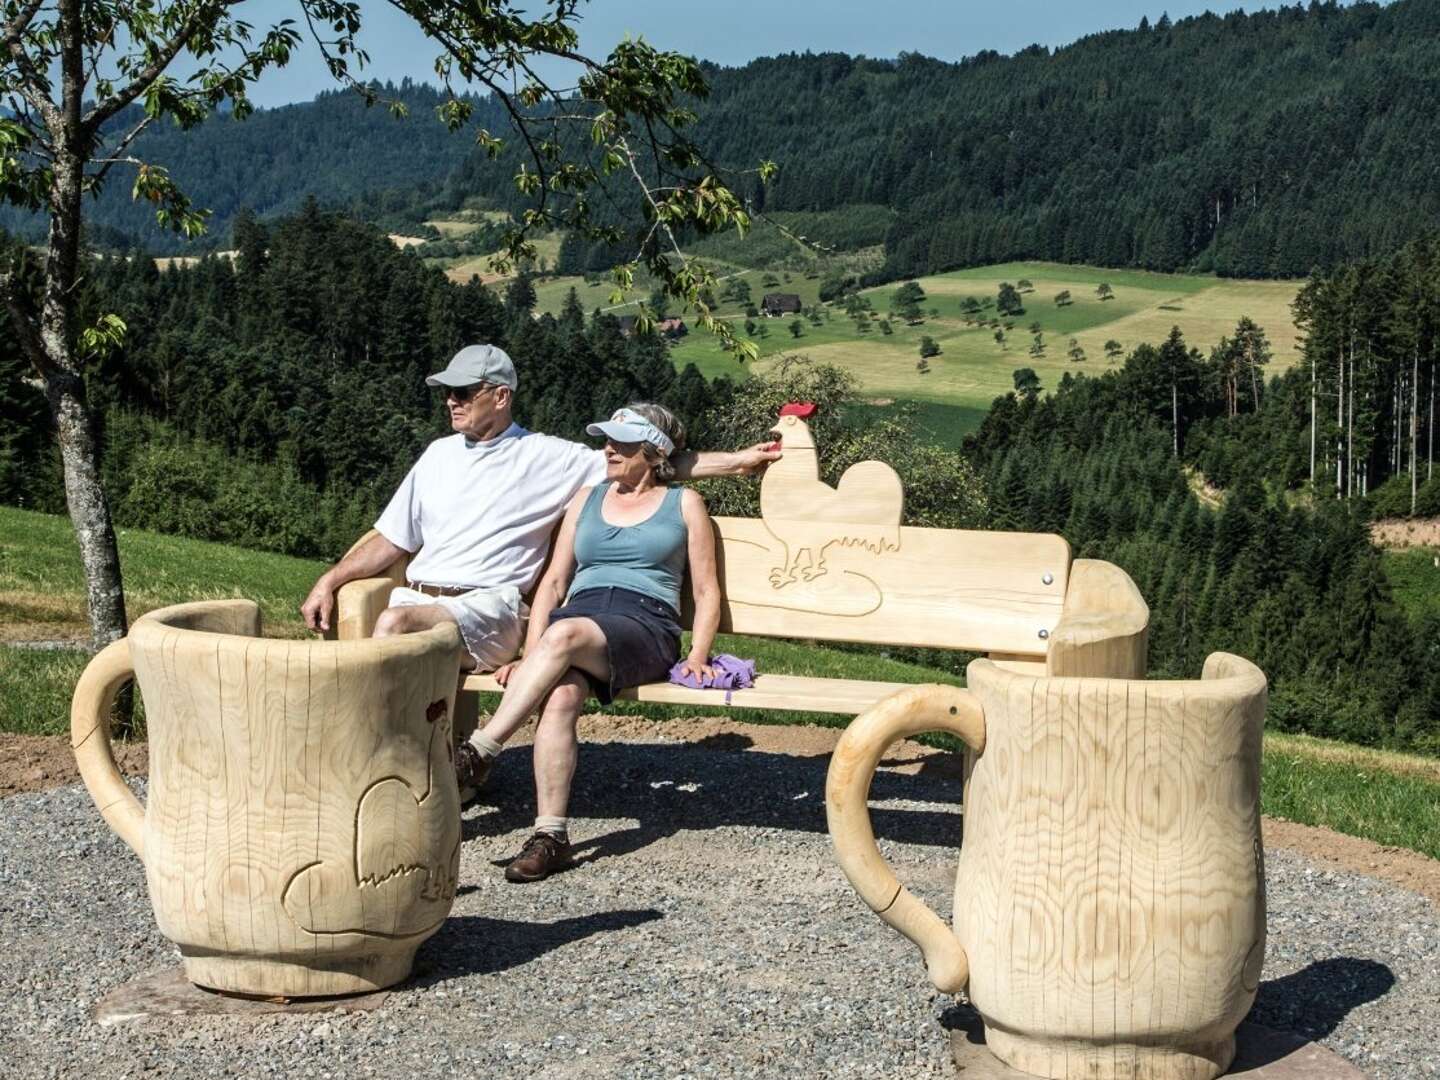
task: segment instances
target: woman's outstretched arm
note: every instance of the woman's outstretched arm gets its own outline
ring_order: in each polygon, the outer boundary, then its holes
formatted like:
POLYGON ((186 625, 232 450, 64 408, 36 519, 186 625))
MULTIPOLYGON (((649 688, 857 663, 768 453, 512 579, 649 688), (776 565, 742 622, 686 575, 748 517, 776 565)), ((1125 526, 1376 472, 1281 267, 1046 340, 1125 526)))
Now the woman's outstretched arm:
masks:
POLYGON ((703 499, 697 492, 687 489, 682 494, 682 515, 688 530, 688 558, 695 612, 693 621, 691 648, 681 670, 702 678, 714 674, 708 662, 720 619, 720 591, 716 561, 713 527, 703 499))

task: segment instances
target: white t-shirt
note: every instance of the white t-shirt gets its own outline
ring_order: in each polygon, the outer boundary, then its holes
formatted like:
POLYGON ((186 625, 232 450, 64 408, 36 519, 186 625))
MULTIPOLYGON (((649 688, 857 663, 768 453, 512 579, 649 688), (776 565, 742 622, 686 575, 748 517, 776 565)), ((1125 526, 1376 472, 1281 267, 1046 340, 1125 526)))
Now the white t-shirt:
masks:
POLYGON ((544 561, 555 524, 576 492, 605 478, 604 452, 559 438, 530 432, 514 424, 493 440, 478 442, 458 433, 433 441, 414 464, 374 527, 395 545, 415 554, 407 573, 412 581, 475 588, 530 587, 544 561))

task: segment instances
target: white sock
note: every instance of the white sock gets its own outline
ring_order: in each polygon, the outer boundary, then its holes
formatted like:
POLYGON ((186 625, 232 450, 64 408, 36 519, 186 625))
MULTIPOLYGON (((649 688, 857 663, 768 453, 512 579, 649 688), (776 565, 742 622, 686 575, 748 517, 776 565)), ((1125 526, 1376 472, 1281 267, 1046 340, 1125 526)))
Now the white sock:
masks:
POLYGON ((479 729, 470 735, 468 742, 481 756, 485 761, 492 761, 497 757, 502 748, 501 744, 483 734, 479 729))
POLYGON ((547 833, 562 838, 568 838, 568 818, 559 816, 542 816, 535 818, 534 831, 547 833))

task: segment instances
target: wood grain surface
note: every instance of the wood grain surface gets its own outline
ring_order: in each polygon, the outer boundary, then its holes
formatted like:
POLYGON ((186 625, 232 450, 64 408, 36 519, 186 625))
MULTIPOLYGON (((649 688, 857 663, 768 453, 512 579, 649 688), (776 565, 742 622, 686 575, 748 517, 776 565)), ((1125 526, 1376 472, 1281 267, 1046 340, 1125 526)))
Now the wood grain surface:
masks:
MULTIPOLYGON (((1147 1076, 1172 1080, 1210 1080, 1224 1072, 1234 1055, 1234 1031, 1254 1000, 1264 951, 1265 913, 1259 802, 1260 752, 1267 683, 1261 671, 1242 658, 1214 653, 1198 682, 1030 677, 979 659, 968 667, 969 692, 983 718, 983 737, 966 739, 982 748, 970 779, 954 904, 954 936, 965 965, 950 960, 931 976, 942 989, 956 989, 952 975, 968 966, 968 997, 984 1018, 989 1047, 1003 1061, 1028 1073, 1055 1078, 1147 1076)), ((931 956, 944 955, 931 922, 915 911, 876 906, 894 878, 861 855, 873 848, 873 837, 840 809, 868 788, 879 747, 916 730, 921 705, 890 700, 856 721, 835 750, 827 794, 831 830, 842 865, 866 901, 931 956)), ((962 692, 934 686, 925 709, 962 692)))
MULTIPOLYGON (((213 601, 160 610, 137 620, 123 644, 145 702, 150 746, 149 790, 139 842, 158 925, 179 946, 191 981, 221 990, 292 998, 375 990, 406 977, 418 945, 441 925, 453 901, 459 850, 459 809, 450 749, 450 723, 457 683, 460 641, 454 625, 389 639, 333 642, 260 639, 258 607, 248 601, 213 601)), ((102 713, 84 715, 78 690, 74 740, 87 785, 103 795, 121 781, 86 746, 108 742, 102 713)))

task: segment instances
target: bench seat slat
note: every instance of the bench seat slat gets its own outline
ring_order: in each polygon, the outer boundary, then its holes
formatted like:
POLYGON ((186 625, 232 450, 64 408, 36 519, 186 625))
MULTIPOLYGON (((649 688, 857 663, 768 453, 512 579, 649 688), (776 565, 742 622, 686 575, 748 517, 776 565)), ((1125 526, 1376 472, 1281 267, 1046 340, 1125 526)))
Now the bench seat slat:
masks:
MULTIPOLYGON (((819 678, 771 674, 757 676, 753 688, 730 692, 727 704, 727 692, 722 690, 698 690, 667 683, 653 683, 622 691, 618 696, 622 700, 722 708, 744 707, 858 715, 892 693, 912 685, 905 683, 819 678)), ((465 690, 499 693, 502 689, 491 675, 468 675, 461 684, 465 690)))

